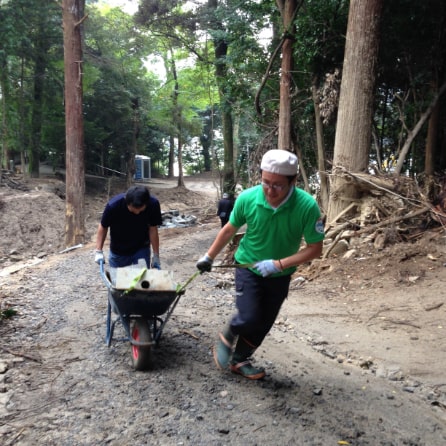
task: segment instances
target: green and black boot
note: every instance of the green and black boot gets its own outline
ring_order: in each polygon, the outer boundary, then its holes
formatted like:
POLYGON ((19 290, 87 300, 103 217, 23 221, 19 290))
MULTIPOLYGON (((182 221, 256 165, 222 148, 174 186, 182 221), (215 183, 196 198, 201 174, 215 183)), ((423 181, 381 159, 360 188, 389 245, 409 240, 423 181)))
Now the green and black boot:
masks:
POLYGON ((232 332, 229 325, 219 334, 219 339, 213 350, 213 354, 214 360, 218 368, 223 370, 228 368, 229 363, 232 353, 235 336, 232 332))
POLYGON ((239 336, 235 348, 230 365, 230 370, 234 373, 239 374, 249 379, 254 380, 258 380, 263 378, 266 374, 264 368, 258 368, 254 367, 248 359, 253 354, 257 347, 253 345, 243 337, 239 336))

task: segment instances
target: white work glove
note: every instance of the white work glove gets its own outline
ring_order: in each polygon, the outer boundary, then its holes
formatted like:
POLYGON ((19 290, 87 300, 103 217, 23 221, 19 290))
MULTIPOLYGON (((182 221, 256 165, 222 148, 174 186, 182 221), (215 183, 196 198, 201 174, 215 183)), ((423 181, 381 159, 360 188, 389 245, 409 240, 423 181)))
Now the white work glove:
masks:
POLYGON ((200 258, 196 264, 196 267, 202 272, 200 273, 206 272, 210 272, 212 268, 213 260, 211 257, 206 254, 201 258, 200 258))
POLYGON ((264 260, 256 263, 254 266, 261 274, 264 278, 272 274, 280 272, 281 270, 274 265, 274 261, 272 260, 264 260))
POLYGON ((151 261, 151 267, 152 269, 156 269, 160 270, 161 269, 161 265, 159 256, 160 255, 153 253, 151 261))
POLYGON ((94 260, 97 264, 104 263, 105 263, 104 255, 102 250, 95 250, 95 255, 94 260))

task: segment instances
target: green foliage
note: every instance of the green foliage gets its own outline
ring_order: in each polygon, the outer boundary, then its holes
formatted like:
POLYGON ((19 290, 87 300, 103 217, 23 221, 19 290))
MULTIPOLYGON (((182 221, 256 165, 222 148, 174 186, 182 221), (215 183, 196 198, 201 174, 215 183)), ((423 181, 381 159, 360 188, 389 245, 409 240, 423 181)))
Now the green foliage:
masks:
POLYGON ((17 314, 17 312, 14 308, 10 307, 12 308, 8 308, 0 310, 0 321, 11 318, 17 314))
MULTIPOLYGON (((183 0, 140 0, 140 11, 133 17, 116 8, 98 9, 97 2, 87 1, 88 18, 83 22, 85 39, 83 67, 84 123, 87 172, 98 172, 98 165, 120 171, 124 168, 138 124, 137 152, 151 157, 153 166, 161 172, 168 171, 169 138, 181 136, 183 144, 183 160, 189 173, 220 166, 223 162, 222 113, 230 113, 235 128, 236 166, 238 181, 248 184, 248 157, 266 140, 274 145, 279 107, 280 58, 275 59, 267 72, 268 63, 283 34, 281 18, 274 0, 187 2, 183 0), (258 117, 253 102, 265 77, 265 84, 259 97, 262 115, 258 117), (163 62, 166 76, 161 78, 156 66, 146 62, 155 58, 163 62), (227 48, 220 60, 215 60, 215 44, 227 48), (215 74, 215 67, 223 68, 218 79, 215 74)), ((55 168, 63 167, 65 152, 63 46, 60 5, 54 0, 9 0, 0 6, 0 88, 2 103, 0 110, 2 159, 8 150, 12 157, 28 156, 33 144, 38 144, 37 153, 40 159, 50 161, 55 168), (41 96, 36 89, 42 79, 41 96)), ((393 0, 384 4, 376 90, 374 123, 381 159, 398 153, 406 137, 430 102, 437 88, 445 79, 446 51, 444 26, 446 11, 444 0, 393 0)), ((326 74, 342 68, 349 2, 345 0, 305 0, 295 18, 293 86, 291 90, 293 131, 303 155, 302 161, 310 175, 316 172, 314 109, 311 93, 312 82, 323 87, 326 74)), ((413 143, 411 154, 411 173, 422 171, 427 125, 413 143)), ((439 155, 445 143, 445 99, 440 100, 440 126, 437 147, 438 169, 446 169, 446 159, 439 155)), ((334 118, 323 130, 328 154, 334 143, 336 123, 334 118)), ((371 150, 371 157, 376 159, 376 150, 371 150)))
MULTIPOLYGON (((296 30, 294 48, 294 60, 295 68, 293 74, 293 121, 295 125, 293 130, 297 138, 303 157, 301 161, 309 175, 314 175, 317 171, 317 166, 314 115, 314 105, 310 89, 314 82, 319 89, 323 86, 326 73, 331 73, 337 68, 342 67, 349 2, 340 0, 328 0, 324 2, 314 0, 310 0, 303 3, 301 8, 295 18, 295 26, 296 30)), ((335 119, 325 128, 325 140, 327 148, 334 144, 334 131, 335 119)))
MULTIPOLYGON (((384 4, 378 72, 378 84, 375 97, 376 111, 374 123, 377 129, 380 153, 383 160, 397 155, 410 131, 427 108, 439 85, 445 81, 446 51, 446 37, 444 24, 446 23, 446 4, 441 0, 430 0, 422 3, 410 0, 395 0, 384 4)), ((415 140, 410 156, 412 161, 407 163, 407 171, 411 174, 422 172, 427 132, 426 125, 415 140)), ((441 155, 441 145, 446 143, 439 137, 436 154, 438 170, 446 168, 446 161, 441 155)), ((445 98, 440 101, 440 108, 445 112, 445 98)), ((444 126, 439 134, 444 134, 444 126)))
POLYGON ((296 31, 295 44, 295 59, 296 67, 299 72, 304 71, 310 76, 316 76, 322 79, 326 73, 334 70, 334 68, 341 66, 343 61, 343 55, 345 44, 345 35, 347 24, 349 1, 329 0, 323 2, 315 0, 309 0, 304 3, 295 20, 296 31))
MULTIPOLYGON (((158 81, 147 73, 143 60, 149 49, 148 44, 133 24, 132 17, 115 8, 107 11, 102 15, 96 10, 92 9, 86 28, 86 47, 85 51, 86 67, 84 74, 84 99, 86 164, 87 170, 95 172, 102 167, 122 172, 126 172, 126 163, 129 159, 135 130, 135 122, 144 125, 150 107, 154 89, 158 87, 158 81)), ((138 153, 145 154, 146 142, 138 138, 139 148, 138 153)))
MULTIPOLYGON (((30 141, 37 141, 36 132, 40 132, 45 123, 40 120, 40 115, 46 99, 50 97, 44 93, 45 85, 51 85, 58 76, 53 64, 62 53, 61 46, 62 42, 61 19, 60 9, 55 1, 39 2, 39 1, 10 0, 0 7, 0 51, 2 100, 4 101, 3 114, 2 144, 3 150, 8 149, 11 157, 21 152, 27 155, 31 149, 30 141)), ((7 153, 2 153, 3 158, 7 153)))

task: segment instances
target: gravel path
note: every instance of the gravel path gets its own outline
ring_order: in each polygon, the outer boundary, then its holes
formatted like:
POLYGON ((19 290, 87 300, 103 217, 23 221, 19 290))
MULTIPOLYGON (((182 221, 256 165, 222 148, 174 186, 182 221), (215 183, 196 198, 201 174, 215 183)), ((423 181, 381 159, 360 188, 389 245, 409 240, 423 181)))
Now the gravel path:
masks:
MULTIPOLYGON (((267 368, 268 376, 260 382, 251 382, 241 377, 216 370, 212 362, 211 347, 218 330, 233 310, 231 275, 213 273, 200 276, 190 284, 166 327, 159 347, 154 352, 154 368, 146 372, 135 372, 131 367, 129 343, 115 341, 109 349, 105 344, 106 289, 93 262, 92 245, 65 254, 52 256, 37 266, 20 271, 1 283, 8 300, 20 312, 19 316, 0 323, 0 444, 5 445, 121 445, 126 444, 159 446, 190 445, 336 445, 340 444, 384 446, 397 445, 430 446, 446 444, 446 428, 444 414, 438 407, 431 406, 409 391, 362 368, 341 363, 319 353, 297 334, 275 326, 256 356, 256 361, 267 368)), ((195 271, 194 264, 215 236, 218 226, 212 224, 162 234, 162 260, 164 268, 172 270, 181 284, 195 271)))

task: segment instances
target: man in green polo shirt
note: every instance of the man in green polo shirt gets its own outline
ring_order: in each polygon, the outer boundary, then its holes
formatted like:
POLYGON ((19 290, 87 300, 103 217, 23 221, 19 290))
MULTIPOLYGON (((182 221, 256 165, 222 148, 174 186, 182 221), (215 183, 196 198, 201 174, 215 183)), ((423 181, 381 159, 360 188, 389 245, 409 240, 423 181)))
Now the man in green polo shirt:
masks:
POLYGON ((208 251, 197 263, 197 268, 202 272, 211 271, 213 260, 233 237, 241 226, 246 225, 246 231, 234 256, 236 263, 249 267, 235 269, 236 302, 237 312, 222 332, 214 349, 214 359, 219 369, 228 369, 249 379, 262 379, 265 375, 265 371, 252 365, 249 359, 260 345, 270 330, 288 293, 291 277, 298 265, 308 262, 321 255, 324 236, 324 228, 319 207, 316 201, 311 195, 295 186, 298 164, 297 156, 285 150, 270 150, 263 156, 261 164, 261 184, 243 191, 236 200, 229 222, 220 230, 208 251), (306 246, 299 250, 302 239, 306 246))

